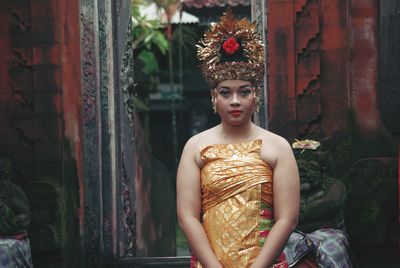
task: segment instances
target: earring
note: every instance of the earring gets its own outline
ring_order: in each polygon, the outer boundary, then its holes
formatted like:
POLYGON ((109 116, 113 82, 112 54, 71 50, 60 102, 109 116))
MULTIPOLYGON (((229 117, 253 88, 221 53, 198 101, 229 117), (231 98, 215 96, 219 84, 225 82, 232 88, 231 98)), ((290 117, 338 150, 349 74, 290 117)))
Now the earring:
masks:
POLYGON ((212 108, 215 114, 217 114, 217 99, 216 101, 215 97, 212 97, 211 101, 212 103, 212 108))
POLYGON ((217 102, 215 89, 211 89, 210 92, 212 105, 212 109, 216 115, 217 113, 217 102))

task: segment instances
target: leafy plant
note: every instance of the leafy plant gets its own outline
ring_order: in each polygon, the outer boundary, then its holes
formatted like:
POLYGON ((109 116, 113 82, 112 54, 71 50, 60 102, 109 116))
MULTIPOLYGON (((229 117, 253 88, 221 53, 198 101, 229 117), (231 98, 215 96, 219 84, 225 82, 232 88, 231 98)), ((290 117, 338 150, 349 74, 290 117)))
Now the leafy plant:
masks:
POLYGON ((169 48, 169 43, 164 34, 163 30, 163 26, 159 19, 155 20, 148 19, 145 15, 140 13, 140 6, 146 4, 146 1, 140 0, 132 0, 132 15, 133 27, 132 31, 133 45, 133 49, 138 52, 136 54, 138 59, 142 61, 144 65, 143 72, 148 75, 154 74, 159 71, 159 67, 157 59, 154 54, 155 49, 160 51, 164 55, 168 52, 169 48))

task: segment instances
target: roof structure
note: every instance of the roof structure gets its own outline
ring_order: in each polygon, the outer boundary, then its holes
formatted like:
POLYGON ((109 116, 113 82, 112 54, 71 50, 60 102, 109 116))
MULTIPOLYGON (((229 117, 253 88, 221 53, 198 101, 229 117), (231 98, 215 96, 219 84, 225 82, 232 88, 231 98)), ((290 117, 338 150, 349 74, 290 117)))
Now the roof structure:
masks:
POLYGON ((209 27, 210 23, 218 21, 221 16, 227 7, 231 7, 235 15, 235 17, 240 18, 247 17, 249 20, 251 17, 251 0, 183 0, 183 10, 195 16, 200 20, 199 24, 202 28, 203 26, 209 27))
MULTIPOLYGON (((147 6, 140 6, 140 11, 142 15, 146 16, 147 19, 150 20, 160 19, 162 23, 166 23, 167 19, 165 14, 161 9, 157 8, 156 4, 153 3, 147 6)), ((177 24, 181 23, 185 24, 192 23, 199 23, 199 19, 195 16, 184 11, 183 10, 181 15, 179 11, 176 11, 172 17, 171 22, 173 24, 177 24)))
POLYGON ((251 4, 251 0, 183 0, 184 4, 189 8, 195 8, 214 7, 221 7, 230 6, 234 7, 239 5, 246 6, 250 5, 251 4))

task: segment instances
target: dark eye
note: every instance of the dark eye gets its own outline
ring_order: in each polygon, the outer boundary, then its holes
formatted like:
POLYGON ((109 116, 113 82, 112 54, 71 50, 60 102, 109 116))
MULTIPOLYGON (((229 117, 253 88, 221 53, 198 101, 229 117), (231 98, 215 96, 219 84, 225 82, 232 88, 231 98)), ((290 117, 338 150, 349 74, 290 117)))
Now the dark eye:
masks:
POLYGON ((246 89, 242 89, 240 92, 240 93, 242 96, 246 96, 250 94, 251 94, 251 89, 249 88, 244 88, 246 89))
POLYGON ((227 90, 220 90, 219 93, 221 96, 225 97, 229 96, 230 92, 227 90))

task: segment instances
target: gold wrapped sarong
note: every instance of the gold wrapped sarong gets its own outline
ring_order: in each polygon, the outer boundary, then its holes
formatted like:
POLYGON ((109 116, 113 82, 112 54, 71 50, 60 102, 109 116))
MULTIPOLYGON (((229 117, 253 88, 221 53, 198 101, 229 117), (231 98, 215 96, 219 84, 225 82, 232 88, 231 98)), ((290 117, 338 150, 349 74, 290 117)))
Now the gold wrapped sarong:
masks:
MULTIPOLYGON (((248 268, 258 255, 260 251, 260 221, 261 201, 272 208, 272 169, 261 159, 260 152, 262 140, 256 140, 234 144, 225 144, 209 145, 201 148, 201 158, 205 163, 201 171, 202 207, 202 224, 212 248, 215 254, 224 268, 248 268)), ((198 263, 196 267, 202 267, 198 263)))

